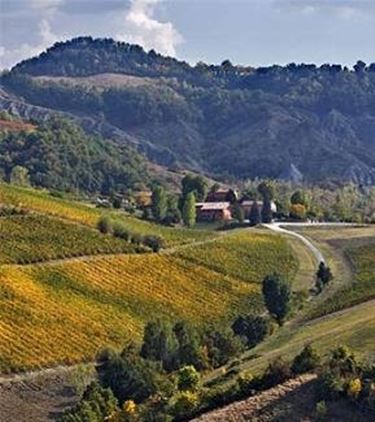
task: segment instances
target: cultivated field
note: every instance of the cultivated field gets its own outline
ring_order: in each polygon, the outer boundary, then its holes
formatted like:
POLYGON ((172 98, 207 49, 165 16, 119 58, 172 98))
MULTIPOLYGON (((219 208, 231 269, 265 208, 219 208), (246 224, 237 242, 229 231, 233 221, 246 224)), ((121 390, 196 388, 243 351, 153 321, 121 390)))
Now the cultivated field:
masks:
POLYGON ((103 235, 98 231, 76 224, 39 214, 30 214, 26 215, 17 215, 5 217, 0 217, 0 264, 25 264, 85 255, 116 253, 133 253, 137 249, 133 245, 123 240, 103 235))
POLYGON ((102 209, 98 209, 83 203, 76 202, 54 197, 45 191, 37 191, 33 189, 22 188, 0 183, 0 205, 5 204, 28 209, 49 215, 73 221, 87 226, 96 227, 99 218, 105 213, 109 214, 115 219, 121 220, 126 226, 130 232, 146 235, 147 234, 162 236, 165 240, 167 246, 170 246, 198 241, 202 241, 217 236, 215 232, 204 230, 192 230, 180 228, 171 228, 158 225, 129 216, 124 213, 114 212, 109 212, 102 209))

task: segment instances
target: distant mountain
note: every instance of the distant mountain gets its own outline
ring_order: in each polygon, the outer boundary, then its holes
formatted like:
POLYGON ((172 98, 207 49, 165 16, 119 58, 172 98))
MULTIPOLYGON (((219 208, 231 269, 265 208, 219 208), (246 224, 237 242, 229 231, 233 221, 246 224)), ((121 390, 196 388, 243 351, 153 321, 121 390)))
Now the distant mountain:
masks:
POLYGON ((230 176, 238 178, 273 177, 297 181, 348 180, 364 184, 375 184, 375 64, 367 65, 359 61, 352 71, 339 65, 291 65, 260 68, 234 66, 227 60, 217 67, 200 63, 193 67, 186 63, 162 56, 153 51, 145 52, 141 47, 104 39, 96 40, 89 37, 81 37, 65 43, 58 43, 39 56, 20 63, 1 78, 0 107, 17 112, 29 118, 45 120, 52 111, 58 111, 73 118, 86 129, 109 137, 122 144, 131 144, 153 161, 166 165, 193 169, 215 176, 230 176))

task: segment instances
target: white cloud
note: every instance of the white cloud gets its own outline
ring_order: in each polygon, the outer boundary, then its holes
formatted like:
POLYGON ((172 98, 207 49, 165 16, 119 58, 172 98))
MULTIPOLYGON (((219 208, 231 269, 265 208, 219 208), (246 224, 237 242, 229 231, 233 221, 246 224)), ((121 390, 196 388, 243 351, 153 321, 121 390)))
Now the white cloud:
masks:
POLYGON ((124 31, 115 35, 118 40, 139 44, 147 50, 154 49, 163 54, 174 56, 176 55, 176 46, 182 42, 182 37, 171 22, 159 22, 155 17, 155 8, 162 0, 132 0, 129 8, 126 12, 124 21, 125 25, 124 31))
POLYGON ((37 55, 44 51, 45 49, 58 40, 58 38, 53 32, 50 25, 48 20, 44 19, 39 23, 39 34, 40 40, 37 45, 31 45, 27 43, 22 43, 19 47, 14 49, 8 50, 2 46, 0 46, 0 69, 9 68, 20 61, 24 59, 32 57, 37 55))

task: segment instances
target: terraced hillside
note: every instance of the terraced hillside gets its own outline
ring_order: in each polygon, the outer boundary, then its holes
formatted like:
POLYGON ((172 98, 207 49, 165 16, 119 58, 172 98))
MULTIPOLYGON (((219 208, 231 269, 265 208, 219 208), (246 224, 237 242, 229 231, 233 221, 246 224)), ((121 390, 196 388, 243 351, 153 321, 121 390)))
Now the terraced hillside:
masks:
POLYGON ((263 312, 259 282, 265 274, 279 269, 292 280, 298 265, 286 241, 274 234, 253 230, 227 232, 216 239, 217 234, 196 230, 166 229, 119 214, 115 214, 133 229, 145 233, 163 233, 172 248, 160 254, 132 254, 132 245, 102 234, 92 228, 101 211, 83 205, 58 199, 44 193, 0 185, 1 202, 36 210, 24 216, 2 217, 0 231, 5 242, 0 249, 1 264, 0 271, 0 372, 11 371, 91 360, 100 348, 106 345, 121 347, 126 341, 139 338, 145 323, 155 316, 188 320, 198 327, 208 323, 223 323, 248 310, 263 312), (28 265, 18 265, 34 261, 44 261, 28 265), (177 246, 188 242, 192 245, 177 246), (96 256, 99 252, 108 254, 96 256))

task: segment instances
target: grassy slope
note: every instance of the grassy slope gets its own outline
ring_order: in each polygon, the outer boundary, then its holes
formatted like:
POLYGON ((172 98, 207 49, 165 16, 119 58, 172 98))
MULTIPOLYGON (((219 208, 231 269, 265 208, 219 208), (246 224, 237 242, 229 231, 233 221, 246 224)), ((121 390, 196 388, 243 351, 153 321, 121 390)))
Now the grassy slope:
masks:
POLYGON ((332 283, 318 300, 314 300, 312 308, 305 314, 307 319, 316 318, 363 302, 375 298, 375 227, 371 226, 366 228, 351 228, 332 230, 306 230, 303 232, 320 245, 326 252, 335 277, 332 283))

